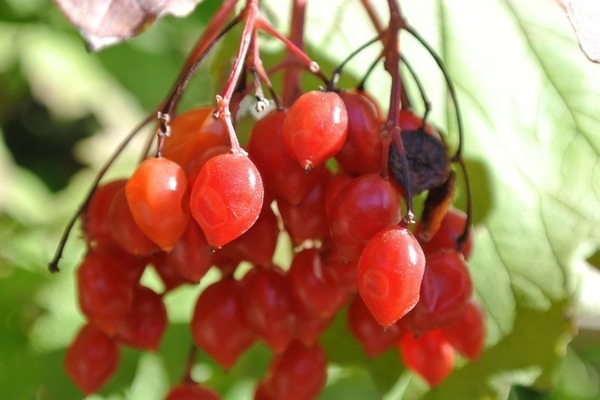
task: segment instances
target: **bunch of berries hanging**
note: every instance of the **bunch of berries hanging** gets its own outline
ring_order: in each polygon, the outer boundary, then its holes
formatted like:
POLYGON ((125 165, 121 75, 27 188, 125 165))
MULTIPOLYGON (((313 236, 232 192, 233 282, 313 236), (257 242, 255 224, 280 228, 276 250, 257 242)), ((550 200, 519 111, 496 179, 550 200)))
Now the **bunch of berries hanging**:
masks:
MULTIPOLYGON (((327 352, 318 341, 340 309, 346 309, 348 330, 371 358, 396 347, 406 366, 435 387, 453 371, 455 353, 475 362, 482 351, 485 334, 483 310, 472 299, 473 288, 467 263, 471 251, 470 198, 466 213, 453 207, 456 168, 464 173, 461 126, 459 147, 452 156, 442 134, 427 121, 429 105, 417 76, 400 51, 397 38, 402 30, 416 37, 441 65, 441 60, 400 15, 396 2, 390 1, 390 24, 366 45, 378 42, 384 44, 380 58, 393 79, 387 116, 360 83, 357 89, 340 89, 335 86, 344 65, 366 46, 359 47, 328 79, 294 41, 284 37, 265 20, 255 0, 249 0, 241 13, 225 23, 234 8, 226 1, 193 52, 173 90, 158 111, 156 146, 128 178, 95 184, 79 213, 88 250, 77 270, 78 303, 88 322, 72 341, 66 355, 66 372, 86 394, 99 391, 117 369, 122 345, 148 351, 158 350, 168 319, 163 299, 182 285, 197 285, 210 268, 219 268, 222 277, 199 294, 189 324, 193 342, 189 365, 199 349, 227 370, 258 340, 274 352, 265 378, 256 386, 256 399, 314 399, 326 384, 327 352), (180 113, 175 111, 181 93, 203 57, 232 26, 245 23, 230 77, 215 106, 202 106, 180 113), (289 53, 281 65, 285 75, 281 102, 260 62, 259 30, 284 41, 289 53), (245 143, 240 144, 234 130, 240 101, 253 90, 260 114, 245 143), (425 99, 425 115, 416 114, 403 88, 399 66, 406 65, 425 99), (298 83, 299 66, 323 80, 325 88, 302 92, 298 83), (283 234, 292 242, 288 265, 276 265, 273 256, 283 234), (164 288, 158 293, 139 282, 147 268, 154 268, 164 288), (413 197, 425 192, 421 217, 415 222, 413 197), (275 107, 267 109, 262 86, 269 88, 275 107), (243 274, 236 272, 241 262, 253 266, 243 274), (255 84, 247 88, 246 74, 255 84)), ((167 394, 168 399, 218 399, 218 394, 192 380, 187 367, 184 379, 167 394)), ((56 271, 64 240, 50 268, 56 271)), ((454 101, 453 85, 444 71, 454 101)))

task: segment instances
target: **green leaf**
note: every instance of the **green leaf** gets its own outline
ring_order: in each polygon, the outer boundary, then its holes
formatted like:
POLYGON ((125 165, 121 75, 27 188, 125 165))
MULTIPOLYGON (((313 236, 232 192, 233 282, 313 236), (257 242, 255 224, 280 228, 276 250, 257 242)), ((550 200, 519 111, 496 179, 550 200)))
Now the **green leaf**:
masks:
MULTIPOLYGON (((573 265, 585 257, 584 249, 597 248, 600 242, 600 138, 598 134, 600 101, 600 68, 586 60, 580 50, 567 18, 556 4, 542 1, 431 1, 403 3, 406 18, 440 54, 457 88, 465 129, 465 153, 469 166, 476 165, 476 173, 470 177, 475 201, 475 250, 470 264, 477 298, 486 309, 488 331, 487 350, 479 363, 458 368, 448 380, 427 395, 434 398, 493 398, 507 394, 510 385, 517 383, 549 390, 552 386, 552 375, 574 330, 569 317, 578 283, 573 265)), ((333 1, 311 10, 308 19, 313 25, 306 33, 317 55, 340 58, 373 36, 373 30, 356 5, 333 1), (338 24, 331 24, 331 15, 337 15, 338 24)), ((439 71, 423 49, 406 34, 401 48, 416 67, 432 102, 434 122, 448 132, 450 142, 456 147, 455 121, 439 71)), ((368 89, 385 106, 389 94, 385 76, 382 72, 370 78, 368 89)), ((350 65, 348 71, 360 75, 373 59, 368 51, 350 65)), ((325 344, 330 352, 340 345, 341 331, 325 344)), ((357 351, 342 346, 348 358, 356 356, 357 351)), ((464 204, 464 190, 457 199, 457 204, 464 204)), ((377 5, 377 11, 385 15, 385 7, 377 5)))

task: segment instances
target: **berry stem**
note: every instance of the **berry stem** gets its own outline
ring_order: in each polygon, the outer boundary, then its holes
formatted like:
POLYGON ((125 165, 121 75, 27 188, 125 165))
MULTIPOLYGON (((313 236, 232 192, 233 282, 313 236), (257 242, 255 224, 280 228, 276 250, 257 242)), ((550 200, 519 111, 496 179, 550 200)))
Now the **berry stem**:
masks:
POLYGON ((414 223, 413 191, 410 170, 406 152, 403 142, 399 125, 399 113, 401 105, 402 93, 402 85, 399 67, 400 60, 399 32, 406 25, 402 17, 396 0, 388 0, 388 4, 390 12, 390 21, 385 40, 384 54, 385 56, 384 65, 386 70, 392 78, 388 116, 382 135, 383 143, 383 161, 382 170, 384 177, 387 177, 388 165, 389 149, 393 142, 397 149, 403 165, 406 185, 406 193, 407 211, 402 221, 406 224, 414 223))
POLYGON ((278 31, 262 17, 259 17, 257 21, 257 27, 275 38, 279 39, 286 47, 290 53, 298 59, 304 67, 321 79, 326 84, 330 83, 325 76, 320 69, 319 65, 314 61, 298 46, 278 31))
MULTIPOLYGON (((282 65, 287 66, 284 70, 282 99, 284 106, 288 106, 292 104, 297 97, 299 97, 302 92, 300 81, 300 70, 294 65, 297 58, 294 53, 288 47, 286 56, 282 65)), ((298 48, 302 50, 304 45, 304 28, 306 13, 307 0, 293 0, 292 5, 292 12, 290 24, 289 40, 298 48)))
POLYGON ((192 370, 194 366, 197 356, 198 348, 193 342, 190 347, 184 371, 182 378, 182 383, 195 383, 192 377, 192 370))
POLYGON ((153 115, 148 115, 145 119, 136 126, 125 138, 119 145, 113 154, 109 158, 97 174, 84 200, 73 215, 67 224, 63 232, 53 258, 49 263, 48 268, 51 273, 59 272, 58 263, 62 257, 67 240, 77 220, 81 214, 86 208, 90 200, 94 194, 100 182, 112 164, 136 135, 146 125, 153 120, 153 115))
POLYGON ((457 251, 461 251, 465 244, 469 236, 470 231, 472 222, 472 196, 469 178, 467 169, 463 158, 459 155, 457 162, 459 165, 463 175, 465 190, 467 199, 466 212, 467 216, 464 229, 461 235, 457 239, 457 251))
POLYGON ((424 87, 415 70, 407 59, 402 55, 400 55, 400 58, 416 84, 422 99, 424 106, 424 113, 422 119, 422 129, 425 127, 426 121, 429 114, 431 110, 431 103, 424 89, 424 87))
POLYGON ((328 90, 333 90, 337 84, 342 71, 346 64, 354 58, 354 57, 367 48, 372 44, 380 40, 384 36, 384 31, 365 43, 355 50, 344 60, 339 64, 333 72, 332 77, 330 81, 328 86, 328 90))
POLYGON ((373 25, 375 30, 380 34, 384 31, 384 29, 381 24, 378 18, 374 9, 373 8, 370 0, 360 0, 363 7, 367 13, 371 22, 373 25))
POLYGON ((405 25, 404 29, 408 32, 424 47, 434 60, 442 73, 446 82, 452 102, 453 103, 456 116, 456 121, 459 139, 458 147, 455 154, 452 158, 452 162, 460 162, 460 158, 462 157, 463 141, 463 128, 460 109, 456 92, 455 87, 441 58, 435 51, 415 29, 408 25, 405 25))
POLYGON ((242 17, 245 21, 244 28, 240 40, 240 45, 238 49, 230 75, 221 94, 216 97, 217 104, 214 116, 223 120, 227 125, 232 154, 245 154, 245 151, 241 148, 234 129, 229 108, 232 96, 240 78, 250 46, 253 36, 253 32, 256 27, 256 23, 258 16, 258 0, 249 0, 242 12, 242 17))
POLYGON ((378 56, 371 65, 370 65, 363 78, 358 84, 356 89, 359 91, 364 91, 365 89, 366 81, 373 71, 376 66, 381 60, 383 57, 383 52, 378 55, 378 56))

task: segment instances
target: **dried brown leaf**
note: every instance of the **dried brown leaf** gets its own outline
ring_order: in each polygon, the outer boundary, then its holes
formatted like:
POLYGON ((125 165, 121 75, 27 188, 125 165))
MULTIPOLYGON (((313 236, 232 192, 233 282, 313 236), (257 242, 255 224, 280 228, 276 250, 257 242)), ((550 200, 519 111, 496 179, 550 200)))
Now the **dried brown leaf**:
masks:
POLYGON ((182 17, 190 13, 203 0, 55 0, 69 21, 79 30, 91 49, 95 51, 107 46, 118 43, 134 36, 145 30, 156 20, 166 14, 182 17))
POLYGON ((582 49, 586 55, 591 61, 600 62, 600 2, 591 0, 561 0, 571 22, 576 32, 582 49))

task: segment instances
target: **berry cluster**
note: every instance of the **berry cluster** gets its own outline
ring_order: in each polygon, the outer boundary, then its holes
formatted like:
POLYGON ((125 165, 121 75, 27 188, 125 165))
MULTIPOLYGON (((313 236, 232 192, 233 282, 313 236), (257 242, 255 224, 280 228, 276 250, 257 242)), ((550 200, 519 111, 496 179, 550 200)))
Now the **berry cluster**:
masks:
MULTIPOLYGON (((485 333, 484 315, 472 298, 472 283, 466 262, 471 250, 469 199, 465 214, 452 206, 456 182, 454 164, 465 173, 465 190, 469 198, 468 179, 462 158, 462 129, 454 89, 437 55, 402 18, 397 3, 389 0, 390 24, 385 30, 374 20, 378 36, 349 56, 328 79, 301 49, 301 36, 294 28, 290 40, 276 31, 260 13, 257 0, 247 0, 243 11, 226 24, 227 16, 234 12, 236 1, 224 1, 188 60, 173 90, 158 110, 156 151, 144 159, 129 178, 98 184, 112 159, 98 177, 86 201, 68 227, 50 269, 55 271, 70 229, 80 215, 88 252, 77 270, 78 304, 88 321, 68 347, 65 365, 70 378, 87 394, 99 390, 116 370, 122 345, 152 352, 159 347, 168 319, 163 299, 182 285, 198 285, 210 268, 218 268, 221 278, 200 292, 189 322, 193 343, 183 380, 166 395, 169 400, 219 398, 213 391, 193 381, 189 371, 199 349, 226 370, 257 340, 272 350, 274 355, 264 379, 257 385, 255 399, 307 400, 315 398, 326 383, 327 354, 318 339, 342 308, 347 309, 348 330, 370 358, 396 347, 406 366, 435 387, 453 370, 455 352, 474 362, 482 351, 485 333), (459 142, 455 155, 450 155, 443 136, 426 120, 430 107, 418 78, 400 51, 398 37, 402 29, 411 34, 426 48, 441 67, 456 111, 459 142), (199 62, 224 34, 242 20, 245 26, 230 76, 215 107, 204 106, 177 114, 177 102, 199 62), (335 88, 343 66, 367 45, 381 41, 384 49, 373 65, 381 61, 392 77, 389 110, 385 118, 377 103, 363 89, 372 67, 355 91, 335 88), (284 70, 283 101, 279 99, 261 62, 257 31, 262 31, 284 42, 289 55, 278 67, 284 70), (251 76, 259 119, 241 145, 235 131, 241 100, 249 94, 246 80, 251 76), (401 80, 400 64, 405 65, 418 87, 426 108, 423 117, 415 113, 401 80), (326 89, 304 92, 299 82, 298 64, 324 81, 326 89), (288 265, 276 265, 273 256, 282 236, 287 235, 292 243, 288 265), (140 283, 146 268, 153 268, 164 284, 160 294, 140 283), (270 89, 276 108, 266 112, 263 85, 270 89), (424 199, 419 220, 415 221, 413 200, 424 199), (242 263, 252 266, 245 272, 237 267, 242 263)), ((302 24, 302 2, 294 2, 292 25, 302 24)), ((114 157, 119 153, 139 129, 129 135, 114 157)), ((372 17, 368 2, 361 2, 372 17)))
MULTIPOLYGON (((327 358, 317 340, 335 315, 347 302, 349 330, 371 358, 397 346, 406 365, 435 386, 452 371, 455 351, 474 361, 481 352, 484 337, 483 314, 471 298, 472 286, 465 260, 472 249, 469 237, 463 243, 457 240, 465 230, 466 214, 450 207, 448 201, 436 202, 430 217, 418 222, 413 233, 402 220, 405 187, 387 176, 381 132, 383 121, 378 105, 362 91, 311 91, 299 97, 288 110, 274 110, 254 124, 245 151, 231 152, 226 125, 212 117, 210 106, 193 109, 176 117, 170 124, 170 136, 164 139, 161 156, 144 159, 129 179, 115 180, 98 187, 81 216, 88 251, 77 272, 80 307, 88 320, 67 351, 66 370, 84 393, 97 392, 116 369, 121 345, 152 351, 158 348, 168 320, 163 297, 182 284, 197 284, 211 267, 219 268, 223 277, 200 293, 189 325, 195 345, 227 370, 258 339, 276 353, 267 376, 257 388, 256 399, 312 399, 325 385, 327 358), (273 256, 282 230, 289 235, 294 246, 290 266, 274 265, 273 256), (146 266, 154 267, 165 285, 160 294, 138 283, 146 266), (240 280, 233 277, 237 266, 244 261, 254 265, 240 280)), ((444 145, 435 129, 408 110, 401 110, 402 134, 432 138, 440 146, 444 145)), ((189 381, 173 388, 168 399, 189 398, 217 398, 213 393, 189 381)), ((413 169, 422 156, 410 147, 406 153, 413 169)), ((390 160, 390 170, 394 176, 395 164, 390 160)), ((428 167, 415 167, 420 174, 428 167)))

